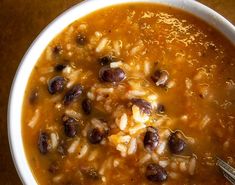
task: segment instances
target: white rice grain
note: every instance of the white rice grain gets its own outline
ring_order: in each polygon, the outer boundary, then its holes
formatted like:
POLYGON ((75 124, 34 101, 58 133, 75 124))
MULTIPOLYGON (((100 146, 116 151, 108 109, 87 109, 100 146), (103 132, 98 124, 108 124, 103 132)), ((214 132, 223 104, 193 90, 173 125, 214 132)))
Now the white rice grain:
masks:
POLYGON ((52 133, 50 134, 51 140, 51 145, 52 149, 55 149, 58 145, 58 143, 59 137, 57 133, 52 133))
POLYGON ((121 143, 128 144, 130 142, 131 138, 129 135, 125 135, 123 136, 119 136, 119 142, 121 143))
POLYGON ((86 30, 88 26, 86 23, 81 23, 83 24, 80 24, 78 28, 81 30, 86 30))
POLYGON ((73 70, 72 67, 68 66, 67 66, 63 69, 62 73, 63 71, 63 74, 67 77, 72 71, 73 70))
POLYGON ((117 150, 121 152, 121 156, 124 157, 126 156, 127 148, 126 146, 122 144, 118 144, 116 148, 117 150))
POLYGON ((98 155, 98 150, 93 150, 89 156, 88 159, 88 161, 93 161, 98 155))
POLYGON ((101 38, 102 37, 102 33, 98 31, 97 32, 96 30, 95 35, 97 38, 101 38))
POLYGON ((87 153, 89 148, 88 149, 88 145, 84 145, 79 152, 78 158, 80 158, 84 157, 87 153))
POLYGON ((96 101, 101 101, 105 99, 106 98, 102 95, 98 95, 96 98, 96 101))
POLYGON ((116 61, 118 62, 111 62, 110 65, 111 68, 115 68, 120 67, 123 63, 120 61, 116 61))
POLYGON ((192 157, 189 162, 188 171, 190 175, 194 175, 195 170, 196 166, 196 158, 194 157, 192 157))
POLYGON ((140 112, 139 107, 135 105, 133 105, 132 108, 133 117, 136 122, 144 123, 148 121, 149 120, 149 116, 145 114, 140 112))
POLYGON ((176 82, 172 80, 173 81, 171 81, 167 84, 167 88, 173 88, 176 84, 176 82))
POLYGON ((159 97, 155 94, 151 94, 153 95, 150 95, 146 98, 150 101, 156 101, 158 98, 159 97))
POLYGON ((40 82, 45 83, 46 83, 46 78, 43 76, 42 76, 39 78, 40 82))
POLYGON ((184 162, 180 162, 179 169, 183 172, 187 171, 186 163, 184 162))
POLYGON ((76 119, 80 119, 81 118, 81 114, 80 113, 75 111, 71 109, 66 109, 65 112, 66 116, 67 114, 68 116, 76 119))
POLYGON ((157 163, 159 160, 158 155, 157 154, 153 152, 151 156, 153 161, 157 163))
POLYGON ((151 159, 151 155, 150 154, 146 154, 145 156, 140 159, 139 164, 141 165, 145 163, 151 159))
POLYGON ((176 162, 172 162, 170 165, 171 169, 176 170, 177 168, 178 167, 176 162))
POLYGON ((142 51, 144 45, 142 40, 141 40, 136 44, 137 45, 130 50, 130 55, 135 55, 139 52, 141 52, 141 49, 142 51))
POLYGON ((95 96, 94 93, 90 92, 87 92, 87 97, 92 100, 95 100, 95 96))
POLYGON ((34 128, 38 121, 40 114, 40 113, 39 109, 36 109, 34 114, 31 120, 29 121, 28 126, 32 128, 34 128))
POLYGON ((46 50, 46 58, 47 60, 51 60, 52 58, 52 48, 50 47, 49 46, 46 50))
POLYGON ((98 53, 102 51, 105 47, 108 42, 108 38, 102 38, 97 47, 96 48, 96 52, 98 53))
POLYGON ((97 128, 103 129, 103 123, 101 122, 102 121, 96 118, 92 118, 91 121, 92 125, 97 128))
POLYGON ((149 75, 150 73, 150 62, 149 61, 145 61, 144 64, 144 71, 145 75, 149 75))
POLYGON ((147 127, 146 126, 144 123, 138 123, 136 124, 135 125, 135 126, 129 128, 129 132, 131 135, 135 134, 139 131, 147 127))
POLYGON ((205 128, 210 121, 211 120, 209 116, 207 115, 205 115, 202 120, 200 124, 200 129, 201 129, 205 128))
POLYGON ((78 78, 78 77, 81 72, 81 70, 77 70, 72 72, 66 77, 70 80, 69 81, 66 86, 68 88, 72 87, 75 83, 78 78))
POLYGON ((168 166, 169 165, 169 161, 165 160, 162 160, 158 162, 159 165, 164 168, 168 166))
POLYGON ((128 152, 127 150, 128 155, 131 155, 135 153, 137 149, 137 143, 136 138, 132 138, 129 145, 128 152))
POLYGON ((157 152, 159 155, 163 154, 166 147, 166 141, 162 141, 164 142, 160 142, 158 148, 157 147, 157 152))
POLYGON ((69 152, 67 153, 74 153, 78 146, 80 142, 80 139, 79 138, 74 141, 73 142, 70 146, 67 151, 69 152))
POLYGON ((139 96, 137 97, 142 96, 146 95, 146 92, 145 91, 137 90, 132 90, 128 91, 128 97, 130 98, 134 98, 132 97, 139 96))
POLYGON ((100 94, 106 94, 113 93, 114 92, 114 88, 99 88, 99 90, 98 88, 96 92, 100 94))
POLYGON ((53 178, 53 182, 56 183, 60 183, 60 182, 64 176, 63 174, 60 174, 54 177, 53 178))
POLYGON ((169 174, 170 178, 175 179, 179 178, 178 177, 178 174, 174 172, 170 172, 169 174))
POLYGON ((188 78, 185 79, 185 84, 187 89, 191 89, 192 85, 192 80, 188 78))
POLYGON ((116 41, 114 41, 113 44, 114 51, 117 57, 118 56, 119 56, 121 52, 120 49, 121 51, 122 45, 122 41, 120 40, 116 41))
POLYGON ((116 167, 120 165, 120 161, 118 159, 114 159, 113 162, 113 166, 116 167))
POLYGON ((120 129, 121 130, 125 130, 127 126, 128 122, 128 118, 125 112, 121 117, 120 120, 119 125, 118 125, 120 129))
POLYGON ((106 183, 104 182, 106 182, 106 177, 104 176, 101 177, 102 182, 106 183))

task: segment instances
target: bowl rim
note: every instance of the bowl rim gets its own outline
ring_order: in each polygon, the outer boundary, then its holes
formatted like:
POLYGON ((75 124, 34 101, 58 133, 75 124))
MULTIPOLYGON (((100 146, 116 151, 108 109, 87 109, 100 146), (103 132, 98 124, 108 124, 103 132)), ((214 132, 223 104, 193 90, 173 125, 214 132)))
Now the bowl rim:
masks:
POLYGON ((32 70, 39 58, 41 54, 54 37, 61 32, 70 24, 76 20, 102 8, 120 4, 131 3, 147 3, 162 4, 174 7, 190 13, 208 23, 221 32, 235 45, 235 26, 218 13, 204 5, 196 1, 190 0, 111 0, 113 1, 105 0, 86 0, 73 6, 62 13, 58 16, 42 30, 27 50, 22 59, 15 74, 11 87, 8 103, 7 118, 7 123, 8 139, 12 158, 17 172, 23 184, 37 185, 37 181, 32 172, 24 150, 21 127, 22 121, 22 110, 24 97, 24 93, 26 89, 28 80, 31 74, 32 70), (30 63, 32 57, 33 62, 30 63), (40 51, 34 51, 38 49, 40 51))

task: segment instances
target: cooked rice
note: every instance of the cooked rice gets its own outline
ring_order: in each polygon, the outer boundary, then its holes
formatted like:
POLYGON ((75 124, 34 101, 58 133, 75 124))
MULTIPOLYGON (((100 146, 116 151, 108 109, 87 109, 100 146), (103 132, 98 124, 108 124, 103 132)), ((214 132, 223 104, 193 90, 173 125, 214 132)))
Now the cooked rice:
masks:
POLYGON ((117 57, 118 56, 121 54, 122 42, 121 40, 117 40, 119 41, 114 41, 113 44, 114 51, 117 57))
POLYGON ((98 53, 102 51, 105 47, 109 40, 107 39, 109 38, 102 38, 100 42, 99 43, 96 48, 96 52, 98 52, 98 53))
POLYGON ((127 126, 128 122, 128 118, 126 114, 125 113, 121 116, 120 121, 118 125, 120 129, 121 130, 125 130, 127 126))
POLYGON ((54 177, 53 178, 53 182, 56 183, 61 183, 59 182, 63 179, 64 175, 62 174, 60 174, 54 177))
POLYGON ((149 61, 145 61, 144 64, 144 69, 145 75, 149 75, 150 73, 150 62, 149 61))
POLYGON ((89 148, 88 145, 85 144, 85 146, 84 144, 79 152, 78 158, 80 158, 84 157, 87 153, 89 148))
POLYGON ((142 96, 146 95, 146 92, 145 91, 137 90, 130 90, 132 91, 128 91, 128 97, 131 98, 138 96, 136 97, 141 96, 142 96))
POLYGON ((183 172, 187 171, 187 167, 185 162, 180 162, 179 169, 183 172))
POLYGON ((68 76, 67 74, 67 79, 68 77, 69 81, 66 86, 68 87, 66 88, 69 88, 73 86, 76 82, 77 81, 77 77, 80 75, 81 71, 82 70, 78 70, 71 72, 68 76))
POLYGON ((58 143, 59 137, 57 133, 52 133, 50 134, 51 140, 51 145, 52 149, 55 149, 58 145, 58 143))
POLYGON ((135 126, 129 128, 129 132, 131 135, 135 134, 145 128, 146 128, 146 125, 143 123, 136 123, 135 126))
POLYGON ((120 61, 116 61, 118 62, 111 62, 110 65, 111 68, 115 68, 120 67, 123 63, 120 61))
POLYGON ((120 165, 120 161, 118 159, 114 159, 113 162, 113 166, 116 167, 120 165))
POLYGON ((160 155, 164 153, 166 146, 166 141, 161 141, 158 146, 157 151, 158 154, 160 155))
POLYGON ((127 152, 128 154, 129 155, 134 154, 137 150, 137 145, 136 138, 132 138, 130 141, 129 147, 127 152))
POLYGON ((157 163, 164 168, 168 166, 169 165, 169 161, 165 160, 162 160, 157 163))
POLYGON ((180 175, 174 172, 170 172, 169 174, 170 178, 175 179, 177 179, 179 176, 180 175))
POLYGON ((99 88, 99 90, 98 88, 96 92, 102 94, 106 94, 113 93, 114 92, 114 88, 99 88))
POLYGON ((87 92, 87 97, 92 100, 96 99, 95 98, 94 94, 91 92, 87 92))
POLYGON ((151 155, 149 154, 144 155, 139 161, 140 166, 141 165, 145 163, 151 159, 151 155))
POLYGON ((70 109, 66 109, 65 112, 65 114, 69 116, 70 117, 77 119, 80 119, 81 118, 81 114, 78 112, 74 110, 70 109))
POLYGON ((67 153, 74 153, 78 146, 80 142, 80 140, 78 137, 77 139, 73 141, 73 142, 70 146, 67 151, 69 152, 67 153))
POLYGON ((196 158, 194 157, 192 157, 189 162, 188 171, 190 175, 194 175, 195 170, 196 166, 196 158))
POLYGON ((34 128, 38 121, 39 120, 40 112, 39 108, 37 109, 36 109, 34 114, 31 120, 29 121, 28 126, 32 128, 34 128))
POLYGON ((118 144, 116 148, 117 150, 121 152, 121 156, 125 157, 126 156, 127 148, 124 144, 118 144))
MULTIPOLYGON (((135 105, 133 105, 132 108, 133 117, 136 122, 144 123, 148 121, 149 120, 149 116, 145 114, 140 112, 139 107, 135 105)), ((143 125, 139 126, 142 127, 143 127, 143 125)))

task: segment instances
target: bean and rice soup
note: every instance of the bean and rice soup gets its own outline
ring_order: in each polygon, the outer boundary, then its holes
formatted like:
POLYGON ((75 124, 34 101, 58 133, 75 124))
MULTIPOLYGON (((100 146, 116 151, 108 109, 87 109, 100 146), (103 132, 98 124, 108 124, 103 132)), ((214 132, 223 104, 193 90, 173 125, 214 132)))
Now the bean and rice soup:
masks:
POLYGON ((220 157, 235 166, 235 126, 235 47, 215 29, 192 15, 173 8, 159 5, 158 4, 127 4, 106 8, 93 13, 71 24, 48 45, 34 68, 25 93, 22 124, 24 145, 29 164, 38 184, 87 185, 150 185, 154 184, 175 185, 200 185, 204 184, 217 185, 228 184, 215 164, 216 156, 220 157))

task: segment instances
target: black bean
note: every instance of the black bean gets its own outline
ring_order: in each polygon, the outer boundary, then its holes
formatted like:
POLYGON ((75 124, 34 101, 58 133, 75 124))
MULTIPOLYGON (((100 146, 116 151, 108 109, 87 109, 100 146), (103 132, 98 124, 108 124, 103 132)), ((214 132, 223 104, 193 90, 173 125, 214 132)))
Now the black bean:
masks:
POLYGON ((170 151, 175 154, 178 154, 182 152, 186 146, 186 144, 184 140, 180 138, 180 134, 177 130, 176 132, 174 132, 170 135, 168 143, 170 151))
POLYGON ((88 134, 88 139, 90 142, 90 143, 94 144, 98 144, 102 141, 104 137, 104 133, 101 129, 97 128, 93 128, 88 134))
POLYGON ((51 163, 49 167, 48 171, 53 174, 57 173, 59 170, 59 166, 58 162, 55 161, 51 163))
POLYGON ((161 104, 158 104, 157 107, 157 113, 160 114, 164 114, 165 112, 165 106, 161 104))
POLYGON ((149 151, 153 151, 158 145, 159 141, 159 137, 157 129, 151 126, 150 125, 147 129, 147 132, 145 133, 144 142, 144 147, 149 151))
POLYGON ((78 84, 74 86, 65 94, 64 99, 64 103, 65 105, 69 105, 71 102, 75 100, 82 94, 83 90, 82 86, 79 84, 78 84))
POLYGON ((99 63, 103 66, 109 65, 111 63, 115 61, 112 56, 103 56, 105 57, 101 57, 99 60, 99 63))
POLYGON ((79 46, 84 46, 87 42, 87 37, 86 36, 82 34, 78 34, 76 38, 76 41, 79 46))
POLYGON ((167 71, 163 70, 158 70, 156 71, 155 71, 153 75, 152 74, 151 78, 156 85, 156 86, 165 87, 168 81, 169 77, 169 75, 167 71))
POLYGON ((64 132, 67 137, 75 137, 77 133, 78 127, 78 122, 73 118, 67 116, 63 116, 63 119, 62 117, 64 124, 64 132))
POLYGON ((92 109, 91 100, 87 98, 83 100, 82 103, 82 107, 85 114, 89 115, 91 113, 92 109))
POLYGON ((100 175, 97 170, 96 170, 93 168, 86 168, 81 170, 84 175, 91 180, 99 180, 100 179, 100 175))
POLYGON ((159 165, 155 163, 152 163, 148 164, 148 165, 146 169, 146 178, 151 181, 154 182, 162 182, 166 181, 168 176, 166 170, 162 167, 159 165))
POLYGON ((45 132, 41 132, 39 133, 38 142, 38 146, 40 153, 44 154, 48 153, 48 147, 49 135, 45 132))
POLYGON ((99 74, 99 76, 102 81, 109 82, 119 82, 125 79, 126 76, 124 71, 120 68, 119 67, 117 68, 111 68, 108 66, 104 66, 100 69, 99 74))
POLYGON ((33 91, 32 89, 31 95, 30 93, 29 100, 30 104, 32 104, 32 105, 36 103, 38 99, 39 95, 38 89, 34 89, 33 91))
POLYGON ((54 94, 57 93, 62 92, 66 83, 65 79, 64 78, 60 76, 56 76, 49 80, 48 86, 48 90, 50 94, 54 94))
POLYGON ((62 51, 62 47, 60 45, 56 45, 53 49, 53 53, 56 55, 61 54, 62 51))
POLYGON ((140 111, 146 114, 150 115, 152 110, 152 107, 150 103, 143 99, 142 99, 135 98, 131 99, 131 102, 135 105, 139 107, 140 111))
POLYGON ((74 123, 66 122, 68 123, 64 123, 64 131, 66 136, 71 137, 75 137, 77 132, 76 129, 76 125, 74 123))
POLYGON ((56 70, 54 71, 61 72, 65 67, 66 69, 66 64, 57 64, 54 69, 56 70))

